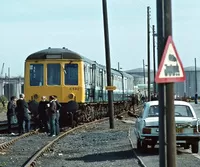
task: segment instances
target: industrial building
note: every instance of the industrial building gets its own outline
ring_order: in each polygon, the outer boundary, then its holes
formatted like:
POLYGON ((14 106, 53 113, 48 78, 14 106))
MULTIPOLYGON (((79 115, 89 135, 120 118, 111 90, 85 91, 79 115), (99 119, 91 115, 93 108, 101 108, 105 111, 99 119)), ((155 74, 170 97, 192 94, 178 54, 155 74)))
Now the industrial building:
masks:
MULTIPOLYGON (((175 83, 174 91, 176 95, 183 96, 185 92, 186 96, 190 97, 194 97, 196 92, 195 75, 195 66, 191 66, 189 67, 185 67, 184 69, 186 77, 186 78, 185 82, 175 83)), ((196 72, 197 76, 197 92, 199 96, 200 94, 200 68, 198 67, 196 67, 197 73, 196 72)))
POLYGON ((3 77, 5 78, 0 78, 0 96, 4 96, 9 100, 11 96, 15 96, 19 97, 19 94, 24 92, 24 78, 19 77, 15 77, 11 78, 3 77))
MULTIPOLYGON (((196 92, 195 79, 195 66, 191 66, 189 67, 185 67, 184 70, 186 75, 186 79, 185 82, 179 82, 174 84, 174 94, 177 96, 183 97, 184 95, 184 94, 189 97, 194 97, 196 92)), ((147 70, 145 67, 145 74, 143 68, 139 68, 135 69, 126 71, 128 73, 134 76, 134 85, 144 84, 145 83, 147 87, 148 79, 147 75, 148 76, 147 70)), ((197 71, 197 92, 200 97, 200 68, 198 67, 196 67, 197 71)), ((154 74, 152 69, 150 72, 150 81, 151 85, 154 81, 154 74)))

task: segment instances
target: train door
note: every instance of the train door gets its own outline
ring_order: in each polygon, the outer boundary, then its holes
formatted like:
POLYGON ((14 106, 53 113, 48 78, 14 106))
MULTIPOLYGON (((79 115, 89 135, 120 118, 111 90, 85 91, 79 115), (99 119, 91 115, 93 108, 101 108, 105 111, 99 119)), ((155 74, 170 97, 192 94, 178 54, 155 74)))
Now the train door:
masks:
POLYGON ((90 81, 90 76, 89 78, 90 72, 89 67, 86 63, 84 66, 84 76, 85 90, 85 101, 88 102, 90 97, 90 89, 89 85, 90 81))
POLYGON ((90 68, 90 80, 91 78, 90 87, 90 98, 92 102, 95 102, 95 95, 96 81, 96 64, 92 64, 92 66, 90 68))
POLYGON ((99 100, 102 101, 104 100, 103 95, 103 87, 104 83, 103 82, 103 70, 101 69, 99 69, 99 84, 100 82, 99 88, 100 86, 99 95, 99 100))

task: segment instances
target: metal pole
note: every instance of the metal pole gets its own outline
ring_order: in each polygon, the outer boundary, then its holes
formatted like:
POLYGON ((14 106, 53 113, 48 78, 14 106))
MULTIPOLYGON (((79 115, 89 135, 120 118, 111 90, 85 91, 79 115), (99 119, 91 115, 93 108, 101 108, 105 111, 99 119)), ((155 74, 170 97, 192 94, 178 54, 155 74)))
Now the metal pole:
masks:
POLYGON ((155 26, 154 24, 152 28, 153 34, 152 33, 153 39, 153 63, 154 77, 154 86, 153 84, 154 88, 154 93, 156 93, 156 85, 155 81, 156 73, 156 69, 155 56, 155 26))
POLYGON ((8 95, 9 101, 11 96, 10 93, 10 66, 8 69, 8 95))
MULTIPOLYGON (((159 112, 160 110, 159 117, 159 166, 162 167, 166 167, 167 164, 166 159, 166 131, 165 112, 165 97, 164 84, 158 84, 158 89, 159 95, 158 93, 159 105, 159 112)), ((164 36, 164 18, 163 20, 164 13, 164 0, 158 0, 156 1, 157 15, 157 38, 158 48, 157 52, 158 60, 158 68, 161 61, 164 48, 163 38, 164 36)))
MULTIPOLYGON (((176 167, 176 136, 175 123, 174 104, 174 83, 167 83, 166 86, 166 105, 167 103, 166 109, 166 113, 167 113, 166 117, 167 135, 167 166, 170 167, 176 167)), ((165 30, 165 41, 167 41, 168 36, 172 36, 172 17, 171 4, 171 0, 164 0, 164 12, 165 30)))
POLYGON ((146 78, 145 73, 145 63, 143 58, 143 69, 144 81, 144 85, 146 81, 145 80, 145 76, 146 78))
POLYGON ((118 71, 120 71, 120 63, 118 61, 118 71))
POLYGON ((148 5, 147 10, 147 47, 148 47, 147 51, 148 49, 147 53, 148 67, 148 101, 152 100, 151 99, 150 90, 150 29, 149 31, 150 25, 150 8, 148 5))
MULTIPOLYGON (((111 79, 111 68, 110 55, 109 38, 108 22, 107 13, 107 4, 106 0, 102 0, 103 12, 104 31, 105 45, 106 61, 107 78, 107 84, 108 86, 112 86, 111 79)), ((113 99, 113 91, 109 90, 108 91, 108 106, 109 118, 110 128, 113 129, 114 129, 114 116, 113 99)))
POLYGON ((198 92, 197 87, 197 75, 196 62, 196 57, 195 60, 195 104, 199 103, 198 102, 198 93, 197 90, 198 92))
POLYGON ((195 59, 195 92, 196 94, 198 90, 197 89, 197 75, 196 62, 196 57, 195 59))

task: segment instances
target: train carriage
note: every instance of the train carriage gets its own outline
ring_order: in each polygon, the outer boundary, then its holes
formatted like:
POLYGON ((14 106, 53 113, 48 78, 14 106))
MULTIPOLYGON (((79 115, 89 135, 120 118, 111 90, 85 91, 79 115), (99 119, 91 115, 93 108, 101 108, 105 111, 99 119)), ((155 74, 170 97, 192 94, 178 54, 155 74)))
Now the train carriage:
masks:
MULTIPOLYGON (((26 99, 30 101, 34 100, 39 101, 43 95, 44 96, 56 95, 63 106, 64 113, 71 107, 67 106, 69 102, 74 101, 79 104, 79 106, 87 104, 107 104, 107 90, 104 89, 107 85, 107 80, 106 67, 88 59, 76 53, 65 48, 49 48, 32 54, 28 56, 25 62, 25 81, 24 90, 26 97, 26 99)), ((113 92, 113 98, 114 102, 120 102, 128 100, 127 97, 133 94, 133 77, 126 73, 113 69, 111 70, 112 76, 112 84, 118 88, 113 92)))

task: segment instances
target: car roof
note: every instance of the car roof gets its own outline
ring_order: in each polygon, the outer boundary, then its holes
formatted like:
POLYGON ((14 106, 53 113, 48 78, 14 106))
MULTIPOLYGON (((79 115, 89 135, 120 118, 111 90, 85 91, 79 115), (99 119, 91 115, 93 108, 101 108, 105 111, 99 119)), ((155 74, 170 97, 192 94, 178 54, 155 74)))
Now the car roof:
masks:
MULTIPOLYGON (((190 103, 184 101, 178 100, 174 100, 174 104, 177 105, 182 105, 191 106, 190 103)), ((159 101, 157 99, 156 101, 152 101, 146 102, 145 106, 146 105, 150 106, 154 105, 158 105, 159 101)))

